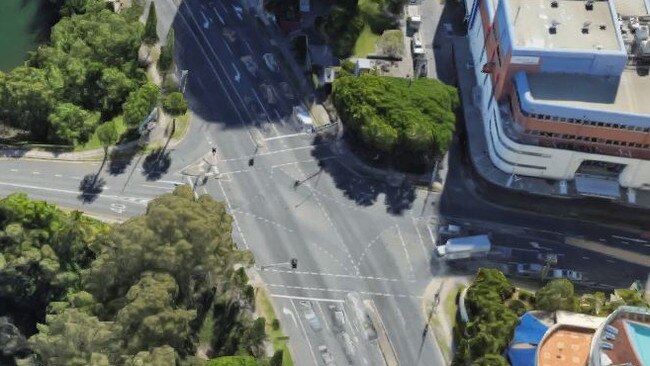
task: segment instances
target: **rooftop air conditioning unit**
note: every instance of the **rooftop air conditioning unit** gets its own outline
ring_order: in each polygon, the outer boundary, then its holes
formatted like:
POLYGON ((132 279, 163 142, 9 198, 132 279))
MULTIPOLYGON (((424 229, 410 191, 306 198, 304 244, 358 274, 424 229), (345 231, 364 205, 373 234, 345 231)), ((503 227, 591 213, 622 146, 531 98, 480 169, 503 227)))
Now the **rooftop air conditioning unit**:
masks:
POLYGON ((594 0, 586 0, 585 3, 585 9, 588 11, 592 11, 593 9, 594 0))
POLYGON ((582 26, 582 34, 588 34, 589 32, 589 26, 590 26, 592 22, 590 21, 585 21, 582 26))
POLYGON ((556 34, 557 32, 557 26, 561 23, 554 19, 550 21, 552 22, 551 23, 549 27, 549 33, 552 34, 556 34))

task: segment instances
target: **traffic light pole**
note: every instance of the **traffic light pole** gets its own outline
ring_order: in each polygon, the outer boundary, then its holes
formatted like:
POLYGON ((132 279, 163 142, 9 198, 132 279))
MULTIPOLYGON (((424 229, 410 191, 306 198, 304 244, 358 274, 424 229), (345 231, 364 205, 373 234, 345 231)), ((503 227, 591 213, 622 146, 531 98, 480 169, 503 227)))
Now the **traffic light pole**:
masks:
POLYGON ((292 258, 289 262, 284 262, 272 264, 264 265, 260 266, 260 270, 264 270, 270 268, 284 266, 290 266, 293 270, 297 269, 298 261, 296 258, 292 258))

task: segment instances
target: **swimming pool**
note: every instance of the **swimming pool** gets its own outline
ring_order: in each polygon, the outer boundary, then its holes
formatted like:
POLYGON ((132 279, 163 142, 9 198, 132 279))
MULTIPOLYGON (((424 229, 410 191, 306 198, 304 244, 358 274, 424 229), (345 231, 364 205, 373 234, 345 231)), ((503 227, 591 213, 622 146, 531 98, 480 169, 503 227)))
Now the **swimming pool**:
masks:
POLYGON ((626 324, 626 329, 634 348, 640 359, 642 365, 650 365, 650 326, 645 325, 638 323, 628 321, 626 324))

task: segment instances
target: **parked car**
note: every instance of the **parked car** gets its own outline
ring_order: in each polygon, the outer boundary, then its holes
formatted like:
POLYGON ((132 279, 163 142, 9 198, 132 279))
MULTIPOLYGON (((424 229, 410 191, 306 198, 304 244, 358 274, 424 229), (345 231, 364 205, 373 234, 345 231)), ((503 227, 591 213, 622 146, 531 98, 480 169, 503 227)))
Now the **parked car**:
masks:
POLYGON ((415 33, 412 38, 411 41, 411 47, 412 53, 414 58, 421 57, 423 57, 425 53, 421 39, 419 33, 415 33))
POLYGON ((268 104, 275 104, 277 100, 276 101, 275 93, 272 87, 271 86, 266 84, 263 84, 259 86, 262 94, 262 96, 268 104))
POLYGON ((318 347, 319 351, 319 352, 324 363, 328 366, 336 366, 336 364, 333 357, 329 351, 328 350, 326 346, 322 345, 318 347))
POLYGON ((346 322, 345 316, 343 311, 340 305, 330 305, 329 308, 332 314, 333 322, 335 326, 339 329, 344 329, 346 322))

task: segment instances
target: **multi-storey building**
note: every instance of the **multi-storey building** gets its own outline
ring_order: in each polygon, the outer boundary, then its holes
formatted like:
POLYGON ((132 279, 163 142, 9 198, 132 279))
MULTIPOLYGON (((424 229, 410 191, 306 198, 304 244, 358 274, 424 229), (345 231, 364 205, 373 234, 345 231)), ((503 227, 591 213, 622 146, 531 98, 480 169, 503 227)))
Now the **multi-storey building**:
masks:
POLYGON ((650 77, 647 72, 650 61, 650 0, 465 0, 468 32, 478 88, 474 92, 475 101, 481 108, 489 156, 494 165, 503 171, 514 175, 540 177, 561 182, 560 187, 566 187, 566 182, 574 182, 579 189, 581 182, 594 182, 617 196, 621 188, 628 190, 628 196, 633 197, 636 189, 650 190, 650 77))

